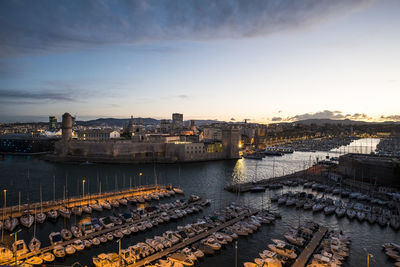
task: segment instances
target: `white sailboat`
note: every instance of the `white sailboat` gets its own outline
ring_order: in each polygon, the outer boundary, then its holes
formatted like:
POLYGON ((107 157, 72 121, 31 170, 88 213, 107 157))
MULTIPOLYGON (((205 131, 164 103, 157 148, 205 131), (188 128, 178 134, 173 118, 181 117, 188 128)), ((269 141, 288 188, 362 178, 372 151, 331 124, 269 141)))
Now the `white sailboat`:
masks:
MULTIPOLYGON (((34 235, 31 241, 30 241, 28 246, 31 252, 34 252, 39 250, 41 245, 40 239, 39 241, 36 237, 36 222, 35 220, 34 227, 34 235)), ((35 217, 36 215, 36 208, 35 210, 35 217)))

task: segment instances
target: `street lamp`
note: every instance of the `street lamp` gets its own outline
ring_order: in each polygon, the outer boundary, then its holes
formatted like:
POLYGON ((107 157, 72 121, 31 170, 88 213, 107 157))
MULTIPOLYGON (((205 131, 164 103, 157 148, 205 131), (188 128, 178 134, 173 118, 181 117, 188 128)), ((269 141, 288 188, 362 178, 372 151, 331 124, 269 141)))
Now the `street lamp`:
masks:
POLYGON ((141 188, 141 176, 143 175, 141 171, 139 174, 139 185, 141 188))
POLYGON ((85 179, 82 180, 83 194, 83 198, 84 196, 84 189, 85 179))
POLYGON ((2 231, 2 237, 1 239, 3 243, 4 228, 5 211, 6 207, 6 194, 7 190, 5 189, 3 190, 4 194, 4 204, 3 215, 3 219, 2 226, 3 224, 2 231))

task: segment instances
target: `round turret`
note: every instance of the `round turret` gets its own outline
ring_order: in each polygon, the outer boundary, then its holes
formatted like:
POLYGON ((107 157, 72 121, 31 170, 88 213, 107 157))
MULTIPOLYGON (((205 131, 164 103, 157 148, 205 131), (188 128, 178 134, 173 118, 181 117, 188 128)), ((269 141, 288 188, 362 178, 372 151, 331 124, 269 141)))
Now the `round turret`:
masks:
POLYGON ((72 116, 68 113, 64 113, 62 116, 62 140, 64 141, 68 141, 72 139, 72 127, 73 123, 72 116))

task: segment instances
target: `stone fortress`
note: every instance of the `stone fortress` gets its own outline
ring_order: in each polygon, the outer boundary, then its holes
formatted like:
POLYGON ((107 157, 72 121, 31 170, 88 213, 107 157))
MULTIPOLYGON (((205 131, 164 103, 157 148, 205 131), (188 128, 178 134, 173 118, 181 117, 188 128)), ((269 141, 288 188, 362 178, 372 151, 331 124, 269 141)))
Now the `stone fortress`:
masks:
POLYGON ((73 121, 72 117, 69 113, 65 113, 62 117, 62 139, 55 144, 54 154, 48 156, 49 160, 56 161, 79 162, 126 163, 151 163, 155 162, 162 163, 188 162, 233 159, 239 159, 239 130, 231 126, 220 129, 220 140, 207 140, 199 141, 199 139, 188 140, 188 138, 182 138, 177 132, 177 127, 182 127, 183 117, 175 114, 174 115, 173 127, 174 131, 169 134, 160 134, 147 137, 142 128, 133 126, 132 118, 126 129, 130 135, 129 138, 112 138, 105 140, 84 140, 81 138, 73 139, 73 121))

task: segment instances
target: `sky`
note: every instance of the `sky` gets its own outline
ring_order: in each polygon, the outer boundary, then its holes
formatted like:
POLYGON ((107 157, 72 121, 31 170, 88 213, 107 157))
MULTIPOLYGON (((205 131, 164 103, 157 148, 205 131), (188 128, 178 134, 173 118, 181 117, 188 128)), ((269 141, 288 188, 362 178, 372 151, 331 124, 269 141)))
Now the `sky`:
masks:
POLYGON ((0 122, 29 121, 46 121, 49 115, 58 115, 68 112, 83 120, 101 117, 126 118, 131 115, 137 117, 170 118, 173 112, 184 113, 184 119, 215 119, 229 121, 275 122, 317 118, 368 120, 400 120, 400 0, 229 0, 225 1, 199 0, 100 1, 96 0, 14 0, 2 0, 0 4, 0 122))

